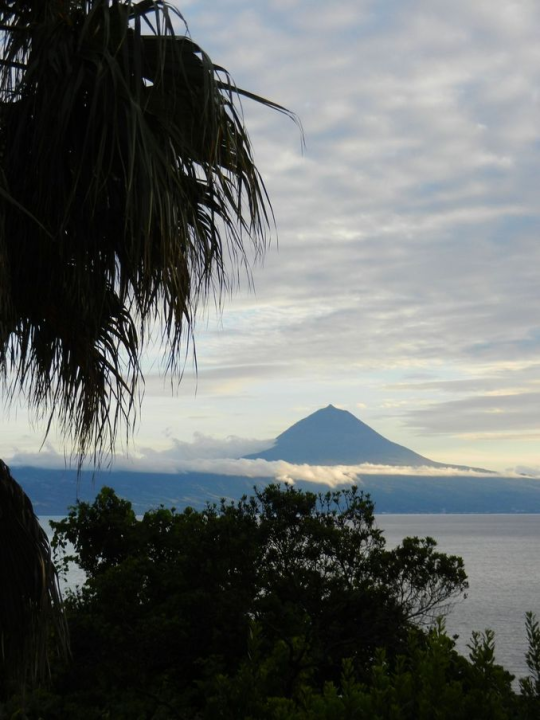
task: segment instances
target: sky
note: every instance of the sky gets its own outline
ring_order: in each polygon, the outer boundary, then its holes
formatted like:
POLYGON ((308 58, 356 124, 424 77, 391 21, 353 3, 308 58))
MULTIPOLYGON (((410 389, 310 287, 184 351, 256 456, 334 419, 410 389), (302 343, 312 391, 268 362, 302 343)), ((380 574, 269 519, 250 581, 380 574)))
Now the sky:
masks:
MULTIPOLYGON (((145 396, 129 455, 134 466, 177 467, 180 462, 235 457, 265 447, 291 424, 329 403, 349 411, 388 438, 434 460, 507 471, 540 470, 540 43, 540 5, 534 0, 452 0, 260 0, 188 0, 179 4, 193 39, 244 88, 286 106, 300 117, 305 145, 298 127, 288 117, 244 100, 243 107, 258 166, 271 197, 277 228, 264 260, 253 267, 253 291, 246 277, 220 310, 211 305, 198 317, 195 337, 198 373, 188 357, 182 382, 171 394, 171 383, 159 373, 159 347, 147 357, 145 396)), ((52 432, 39 454, 44 427, 30 424, 22 401, 3 413, 0 429, 0 454, 7 462, 45 464, 62 456, 62 441, 52 432)))

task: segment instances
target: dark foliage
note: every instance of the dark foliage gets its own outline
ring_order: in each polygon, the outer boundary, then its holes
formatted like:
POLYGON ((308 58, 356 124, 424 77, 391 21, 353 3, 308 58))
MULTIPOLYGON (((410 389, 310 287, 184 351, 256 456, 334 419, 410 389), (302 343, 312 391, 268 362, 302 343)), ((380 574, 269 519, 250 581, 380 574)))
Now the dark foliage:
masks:
POLYGON ((296 698, 305 686, 322 689, 325 682, 341 680, 343 661, 348 658, 358 678, 369 679, 378 648, 383 646, 391 659, 406 648, 413 623, 465 591, 466 579, 461 559, 437 554, 434 541, 413 539, 393 550, 386 550, 383 536, 375 526, 372 501, 355 488, 321 495, 271 485, 250 498, 206 508, 203 512, 158 509, 137 520, 129 502, 119 499, 111 489, 103 489, 93 504, 79 503, 65 520, 54 524, 57 551, 71 542, 76 560, 89 575, 84 587, 67 599, 74 663, 56 670, 53 707, 59 718, 71 702, 85 708, 89 718, 107 712, 114 717, 192 717, 210 707, 225 685, 240 709, 242 692, 238 696, 238 682, 256 665, 262 697, 296 698))
POLYGON ((0 3, 1 46, 0 51, 0 369, 10 393, 22 392, 41 417, 57 421, 80 459, 89 451, 96 458, 113 448, 120 424, 131 426, 137 398, 141 353, 155 325, 167 350, 167 368, 182 371, 181 339, 191 332, 198 302, 210 294, 218 298, 248 264, 248 248, 263 252, 272 215, 264 184, 255 166, 238 99, 241 93, 271 108, 287 112, 271 102, 237 89, 225 70, 217 66, 189 36, 179 11, 161 0, 122 1, 108 0, 21 0, 0 3))
MULTIPOLYGON (((256 167, 238 99, 241 95, 288 114, 282 107, 236 88, 225 69, 215 65, 189 35, 179 11, 162 0, 7 0, 0 3, 0 379, 7 400, 21 393, 47 429, 57 420, 68 447, 78 459, 80 469, 87 453, 98 464, 103 455, 113 451, 119 430, 131 431, 142 381, 141 354, 153 334, 165 345, 165 368, 181 375, 199 302, 213 296, 217 302, 254 257, 264 251, 273 216, 264 185, 256 167)), ((36 521, 25 496, 11 478, 1 494, 3 616, 0 620, 0 658, 4 675, 32 677, 47 670, 43 645, 52 609, 57 612, 56 626, 61 627, 60 604, 47 603, 54 574, 48 564, 46 539, 26 531, 36 521)))
POLYGON ((59 611, 61 600, 57 576, 52 562, 51 551, 47 537, 34 513, 30 500, 12 477, 8 467, 0 460, 0 700, 16 687, 26 683, 31 685, 45 678, 48 666, 49 634, 53 634, 55 649, 67 654, 67 631, 64 618, 59 611))

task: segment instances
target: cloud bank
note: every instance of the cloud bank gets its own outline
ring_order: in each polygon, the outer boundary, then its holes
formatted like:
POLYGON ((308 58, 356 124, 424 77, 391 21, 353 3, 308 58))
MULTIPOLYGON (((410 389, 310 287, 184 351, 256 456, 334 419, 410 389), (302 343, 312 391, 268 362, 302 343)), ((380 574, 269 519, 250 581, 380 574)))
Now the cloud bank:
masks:
MULTIPOLYGON (((373 475, 429 477, 494 477, 493 473, 476 470, 457 469, 451 466, 435 467, 426 466, 418 467, 379 465, 368 463, 353 465, 336 465, 328 466, 290 463, 282 460, 246 459, 221 454, 224 447, 230 454, 240 448, 246 452, 268 447, 268 442, 230 438, 224 441, 206 436, 197 436, 192 444, 174 441, 167 450, 160 452, 151 449, 141 450, 130 456, 116 456, 112 469, 143 473, 156 473, 175 474, 198 473, 235 476, 250 478, 271 478, 277 481, 293 484, 300 481, 334 487, 345 484, 362 484, 363 479, 373 475)), ((14 467, 24 465, 54 468, 65 466, 65 459, 50 446, 38 454, 16 454, 8 462, 14 467)), ((505 477, 521 477, 525 474, 534 477, 540 477, 539 469, 529 467, 506 471, 505 477)))

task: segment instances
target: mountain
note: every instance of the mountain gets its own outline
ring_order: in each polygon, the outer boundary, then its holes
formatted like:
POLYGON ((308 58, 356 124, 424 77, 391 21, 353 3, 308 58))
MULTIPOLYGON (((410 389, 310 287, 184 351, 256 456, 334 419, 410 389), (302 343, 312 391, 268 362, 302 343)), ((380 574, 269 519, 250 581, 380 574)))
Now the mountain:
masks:
POLYGON ((418 467, 420 466, 441 467, 441 463, 437 463, 385 438, 349 412, 337 408, 330 404, 296 423, 277 437, 272 447, 259 453, 247 455, 246 459, 284 460, 296 464, 327 465, 356 465, 366 463, 385 465, 418 467))
MULTIPOLYGON (((365 463, 412 468, 405 476, 381 468, 381 474, 361 474, 357 481, 363 491, 371 495, 379 512, 402 513, 540 513, 540 480, 531 478, 504 477, 484 471, 481 477, 461 472, 475 468, 437 463, 385 438, 350 413, 329 405, 298 422, 277 437, 272 448, 246 457, 252 459, 285 460, 295 464, 326 465, 356 465, 365 463), (456 474, 437 474, 436 467, 450 467, 456 469, 456 474), (415 469, 421 466, 434 468, 433 474, 415 474, 415 469)), ((151 507, 166 506, 202 508, 223 498, 233 500, 275 481, 275 476, 253 477, 191 472, 168 474, 156 472, 105 471, 83 472, 79 478, 74 470, 15 467, 11 470, 32 500, 38 515, 62 515, 77 499, 92 500, 103 485, 112 486, 120 496, 129 499, 138 514, 151 507)), ((316 492, 325 492, 332 487, 322 483, 295 481, 297 487, 316 492)), ((272 465, 266 471, 272 473, 272 465)))

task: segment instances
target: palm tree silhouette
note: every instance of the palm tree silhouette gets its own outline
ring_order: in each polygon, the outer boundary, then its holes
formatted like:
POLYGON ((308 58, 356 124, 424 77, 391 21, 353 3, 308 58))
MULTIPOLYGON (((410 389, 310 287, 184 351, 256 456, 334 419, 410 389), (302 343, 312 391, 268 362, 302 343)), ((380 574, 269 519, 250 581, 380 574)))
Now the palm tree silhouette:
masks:
MULTIPOLYGON (((265 186, 256 167, 238 101, 241 95, 290 115, 286 109, 236 87, 225 70, 215 65, 190 37, 179 12, 160 0, 1 0, 0 25, 3 44, 0 59, 0 369, 8 399, 21 393, 48 429, 54 420, 74 449, 80 467, 87 456, 96 463, 112 451, 120 428, 131 429, 142 375, 141 356, 155 324, 159 325, 168 371, 182 370, 183 347, 191 340, 196 307, 210 296, 220 297, 243 267, 248 268, 248 247, 263 253, 273 218, 265 186)), ((48 545, 38 530, 36 518, 5 465, 0 468, 0 526, 16 512, 12 498, 18 497, 19 515, 28 540, 24 552, 6 539, 1 570, 0 664, 17 676, 39 675, 47 663, 36 649, 43 640, 44 596, 51 610, 60 606, 48 545), (7 556, 18 554, 19 566, 38 573, 39 582, 25 584, 18 601, 12 601, 7 556), (27 608, 18 616, 17 602, 27 608), (28 560, 32 545, 34 570, 28 560)))

